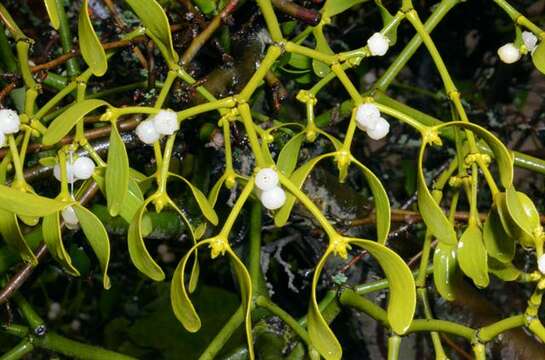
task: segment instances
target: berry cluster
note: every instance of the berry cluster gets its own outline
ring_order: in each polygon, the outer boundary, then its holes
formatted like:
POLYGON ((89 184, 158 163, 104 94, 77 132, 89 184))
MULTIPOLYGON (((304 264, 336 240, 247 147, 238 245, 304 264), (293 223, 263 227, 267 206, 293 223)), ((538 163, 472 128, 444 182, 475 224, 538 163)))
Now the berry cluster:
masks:
MULTIPOLYGON (((90 158, 82 156, 76 159, 73 163, 67 161, 66 165, 67 179, 68 183, 73 183, 78 180, 85 180, 90 178, 94 172, 95 168, 95 163, 90 158)), ((61 169, 59 164, 56 164, 53 170, 54 175, 57 180, 61 181, 61 169)))
POLYGON ((8 135, 14 134, 20 131, 20 120, 18 114, 14 110, 8 109, 0 109, 0 148, 6 146, 7 142, 6 136, 8 135))
POLYGON ((534 34, 528 31, 524 31, 521 36, 523 45, 525 49, 523 51, 513 43, 508 43, 500 47, 497 52, 499 57, 501 61, 505 63, 510 64, 517 62, 521 58, 522 54, 528 52, 532 53, 537 47, 538 39, 534 34))
POLYGON ((161 110, 155 115, 150 117, 139 124, 135 131, 140 140, 146 144, 152 144, 159 140, 164 135, 171 135, 179 129, 179 125, 176 112, 169 110, 161 110))
POLYGON ((279 184, 279 177, 277 172, 271 168, 266 168, 259 170, 255 177, 255 184, 258 189, 261 190, 260 199, 264 207, 270 210, 276 210, 283 206, 286 200, 286 196, 285 192, 279 184))
POLYGON ((366 132, 369 137, 374 140, 378 140, 384 138, 388 134, 390 126, 388 122, 381 115, 379 109, 375 105, 368 103, 359 106, 356 110, 356 121, 357 125, 361 130, 366 132))

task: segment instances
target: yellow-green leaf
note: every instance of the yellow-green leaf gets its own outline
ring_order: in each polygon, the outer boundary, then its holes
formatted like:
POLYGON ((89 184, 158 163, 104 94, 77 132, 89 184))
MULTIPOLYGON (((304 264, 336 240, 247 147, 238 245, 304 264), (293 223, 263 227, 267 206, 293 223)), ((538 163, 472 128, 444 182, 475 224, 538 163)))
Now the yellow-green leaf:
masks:
MULTIPOLYGON (((315 38, 316 44, 315 50, 327 55, 331 55, 334 54, 327 41, 324 35, 323 30, 323 23, 321 23, 313 28, 313 34, 315 38)), ((312 62, 313 69, 315 74, 320 77, 324 77, 326 75, 331 71, 330 66, 326 64, 315 59, 313 59, 312 62)))
POLYGON ((92 25, 88 11, 88 0, 84 0, 81 5, 78 23, 78 33, 81 55, 95 76, 102 76, 107 72, 108 64, 105 51, 92 25))
POLYGON ((522 271, 518 269, 510 262, 504 263, 496 260, 490 257, 489 262, 489 271, 495 276, 504 281, 514 281, 518 279, 522 275, 522 271))
POLYGON ((284 146, 280 152, 277 161, 277 167, 278 171, 282 172, 286 176, 290 177, 297 164, 298 159, 301 146, 305 137, 305 133, 301 132, 293 136, 284 146))
POLYGON ((183 182, 189 187, 192 193, 194 198, 199 206, 203 214, 213 225, 217 225, 219 220, 217 215, 213 207, 210 203, 205 195, 196 187, 192 184, 188 180, 181 176, 170 172, 170 175, 183 182))
POLYGON ((472 279, 475 285, 482 288, 487 287, 489 283, 487 253, 482 238, 483 236, 478 224, 470 224, 463 233, 458 243, 457 256, 458 262, 461 269, 465 274, 467 276, 472 279))
POLYGON ((327 0, 322 9, 323 17, 332 17, 345 11, 358 4, 368 1, 369 0, 327 0))
POLYGON ((54 29, 58 30, 60 26, 60 18, 58 13, 57 8, 56 0, 44 0, 44 4, 48 14, 49 18, 54 29))
POLYGON ((209 203, 214 207, 216 203, 220 192, 226 179, 226 175, 223 175, 214 185, 210 191, 207 199, 209 203))
MULTIPOLYGON (((506 189, 505 198, 505 202, 509 215, 518 228, 529 238, 534 238, 536 233, 539 232, 540 226, 540 216, 532 200, 525 194, 521 192, 517 192, 513 186, 506 189)), ((522 244, 527 245, 531 246, 531 244, 522 244)))
POLYGON ((57 212, 43 218, 42 231, 43 239, 52 257, 70 274, 74 276, 79 276, 80 274, 78 270, 73 265, 70 257, 63 244, 62 239, 60 219, 59 220, 60 214, 57 212))
POLYGON ((455 283, 457 279, 457 269, 456 248, 456 244, 453 245, 439 242, 435 250, 433 258, 433 278, 436 290, 438 291, 442 298, 448 301, 453 301, 455 298, 455 283))
POLYGON ((17 220, 17 216, 12 212, 0 209, 0 233, 7 245, 16 251, 23 260, 30 263, 35 266, 38 262, 34 254, 28 245, 22 233, 17 220))
POLYGON ((79 204, 74 204, 73 208, 79 221, 82 230, 88 242, 98 259, 102 273, 103 279, 103 286, 105 289, 109 289, 111 285, 109 277, 107 273, 110 259, 110 243, 108 235, 104 226, 98 218, 90 211, 81 205, 79 204))
POLYGON ((504 263, 508 263, 514 258, 516 245, 514 239, 509 235, 505 231, 498 213, 498 209, 494 206, 490 211, 483 225, 483 239, 488 255, 497 260, 504 263))
POLYGON ((535 66, 541 73, 545 74, 545 42, 542 41, 535 50, 532 54, 532 59, 535 66))
POLYGON ((121 137, 115 124, 113 124, 110 136, 110 144, 108 152, 108 156, 105 177, 105 188, 108 208, 112 216, 117 216, 120 212, 123 205, 127 197, 129 182, 129 162, 126 149, 121 137))
POLYGON ((100 107, 109 105, 108 103, 102 100, 94 99, 89 99, 78 102, 71 106, 54 120, 50 125, 44 135, 42 141, 43 145, 54 145, 72 130, 73 127, 86 115, 100 107))
POLYGON ((143 215, 146 210, 147 205, 151 202, 152 198, 148 198, 143 204, 139 211, 135 215, 133 219, 129 224, 128 235, 128 249, 131 260, 138 270, 153 280, 157 281, 161 281, 165 279, 165 275, 162 269, 154 260, 149 253, 145 245, 142 234, 142 221, 143 215))
POLYGON ((445 215, 443 211, 437 203, 428 189, 424 175, 423 168, 423 161, 425 150, 425 144, 422 144, 419 155, 418 164, 418 175, 417 180, 418 194, 418 207, 424 221, 429 230, 440 242, 447 243, 452 245, 456 244, 456 234, 452 225, 445 215))
POLYGON ((20 215, 42 217, 61 210, 68 205, 64 202, 43 197, 38 195, 27 193, 8 187, 4 185, 0 185, 0 209, 20 215))

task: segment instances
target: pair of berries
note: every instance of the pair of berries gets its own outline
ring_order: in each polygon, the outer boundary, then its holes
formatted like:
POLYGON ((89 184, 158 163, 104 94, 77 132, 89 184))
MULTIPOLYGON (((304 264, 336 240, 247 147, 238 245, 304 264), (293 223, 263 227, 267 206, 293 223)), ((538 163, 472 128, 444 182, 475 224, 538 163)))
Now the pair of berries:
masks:
POLYGON ((179 129, 179 125, 176 112, 169 110, 161 110, 155 115, 150 117, 138 125, 135 131, 140 140, 146 144, 152 144, 159 140, 164 135, 171 135, 179 129))
POLYGON ((356 113, 356 121, 357 125, 361 130, 366 132, 369 137, 374 140, 378 140, 384 138, 389 132, 390 126, 388 122, 381 115, 379 109, 375 105, 368 103, 358 106, 356 113))
POLYGON ((286 200, 286 196, 285 192, 279 184, 279 177, 277 172, 271 168, 266 168, 259 170, 255 177, 255 183, 257 188, 261 190, 260 199, 264 207, 270 210, 276 210, 283 206, 286 200))
POLYGON ((15 133, 19 132, 20 128, 20 120, 18 114, 14 110, 8 109, 0 109, 0 148, 5 146, 7 143, 7 135, 15 134, 15 133))
MULTIPOLYGON (((94 162, 89 158, 84 156, 76 159, 73 163, 67 162, 66 166, 67 176, 68 183, 72 183, 78 180, 85 180, 90 178, 94 172, 96 167, 94 162)), ((54 176, 57 180, 61 181, 61 169, 59 164, 54 166, 53 172, 54 176)))
MULTIPOLYGON (((507 43, 498 49, 497 53, 501 61, 505 63, 510 64, 517 62, 522 56, 520 49, 513 43, 507 43)), ((527 50, 531 53, 535 50, 537 46, 538 38, 533 33, 528 31, 524 31, 521 36, 523 43, 527 50)))

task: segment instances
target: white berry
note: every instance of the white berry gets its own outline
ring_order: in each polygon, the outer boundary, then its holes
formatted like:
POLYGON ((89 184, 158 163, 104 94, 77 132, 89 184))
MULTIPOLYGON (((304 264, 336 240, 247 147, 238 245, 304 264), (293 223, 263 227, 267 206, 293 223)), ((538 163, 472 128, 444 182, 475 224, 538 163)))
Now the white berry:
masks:
POLYGON ((511 64, 518 61, 521 57, 521 55, 519 49, 512 43, 507 43, 498 49, 497 53, 501 61, 508 64, 511 64))
POLYGON ((375 127, 380 118, 380 111, 376 106, 372 104, 367 103, 359 106, 356 111, 356 121, 359 128, 364 131, 376 128, 375 127))
POLYGON ((367 45, 372 55, 377 56, 381 56, 385 55, 389 47, 389 41, 387 37, 382 34, 378 32, 375 32, 367 41, 367 45))
POLYGON ((528 31, 524 31, 523 33, 522 31, 522 39, 524 44, 527 49, 531 52, 536 48, 538 40, 537 36, 533 34, 534 33, 528 31))
POLYGON ((145 120, 138 125, 135 131, 137 135, 141 141, 147 144, 152 144, 160 139, 160 134, 156 129, 152 120, 145 120))
POLYGON ((159 134, 164 135, 171 135, 179 129, 179 124, 177 120, 177 115, 175 111, 169 110, 161 110, 152 118, 156 130, 159 134))
POLYGON ((256 175, 255 180, 256 187, 263 191, 268 191, 273 189, 278 186, 279 181, 279 177, 277 173, 274 169, 270 168, 264 168, 259 171, 256 175))
MULTIPOLYGON (((67 163, 66 166, 67 179, 68 183, 72 183, 76 181, 77 180, 74 174, 74 170, 72 165, 69 163, 67 163)), ((53 173, 55 178, 59 181, 62 181, 61 176, 61 169, 59 164, 56 164, 53 169, 53 173)))
POLYGON ((367 134, 371 139, 375 140, 379 140, 385 137, 389 132, 390 125, 389 124, 384 118, 379 118, 376 125, 373 129, 369 129, 367 130, 367 134))
POLYGON ((270 210, 274 210, 278 209, 283 206, 286 200, 286 195, 284 190, 281 187, 277 186, 272 189, 265 191, 261 193, 260 199, 264 207, 270 210))
POLYGON ((70 206, 65 208, 64 208, 61 213, 65 226, 70 229, 73 229, 77 227, 79 223, 79 221, 76 214, 74 209, 70 206))
POLYGON ((80 157, 76 159, 73 165, 73 171, 74 175, 77 179, 84 180, 90 178, 94 172, 95 168, 95 164, 90 158, 86 157, 80 157))
POLYGON ((543 274, 545 274, 545 254, 544 254, 539 257, 537 262, 539 271, 543 274))
POLYGON ((20 120, 18 115, 15 111, 8 109, 0 109, 0 132, 6 134, 13 134, 18 132, 20 128, 20 120))
POLYGON ((3 132, 2 134, 0 131, 0 148, 4 147, 5 145, 6 147, 6 137, 3 132))

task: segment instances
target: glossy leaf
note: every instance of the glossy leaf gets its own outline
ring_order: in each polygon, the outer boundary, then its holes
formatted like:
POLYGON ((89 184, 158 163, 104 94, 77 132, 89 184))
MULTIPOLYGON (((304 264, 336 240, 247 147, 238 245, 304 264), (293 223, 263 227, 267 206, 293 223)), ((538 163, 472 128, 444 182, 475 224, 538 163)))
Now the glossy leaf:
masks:
POLYGON ((107 273, 110 259, 110 243, 108 235, 104 226, 98 218, 90 211, 81 205, 79 204, 74 204, 73 208, 79 221, 82 230, 89 244, 97 257, 102 271, 103 279, 103 286, 105 289, 109 289, 111 285, 109 277, 107 273))
POLYGON ((78 34, 81 54, 84 60, 87 64, 92 72, 96 76, 102 76, 107 72, 108 64, 105 51, 92 25, 88 10, 88 0, 83 0, 80 10, 78 25, 78 34))
POLYGON ((205 195, 196 187, 192 184, 188 180, 181 176, 170 172, 170 175, 183 182, 189 187, 192 193, 194 198, 199 206, 203 214, 209 222, 210 221, 213 225, 217 225, 219 220, 217 215, 213 207, 210 203, 205 195))
POLYGON ((161 268, 150 255, 144 243, 142 232, 142 219, 147 206, 151 201, 153 199, 149 198, 143 204, 140 210, 135 215, 133 220, 129 223, 128 236, 127 238, 128 242, 128 249, 131 260, 138 270, 153 280, 158 281, 163 281, 165 278, 165 274, 161 268))
MULTIPOLYGON (((383 24, 383 28, 390 24, 394 17, 390 13, 383 4, 381 0, 375 0, 375 4, 376 4, 380 12, 383 24)), ((385 34, 389 40, 389 47, 393 46, 397 41, 397 29, 400 22, 399 22, 394 26, 392 26, 386 34, 385 34)))
POLYGON ((28 245, 20 228, 17 220, 17 216, 12 212, 0 209, 0 233, 8 246, 16 251, 23 260, 30 263, 34 266, 38 264, 38 262, 34 254, 28 245))
POLYGON ((433 258, 433 278, 436 290, 438 291, 442 298, 448 301, 452 301, 455 300, 455 285, 457 273, 456 245, 452 245, 439 242, 435 250, 433 258))
POLYGON ((57 5, 56 0, 44 0, 45 7, 47 11, 50 20, 53 28, 57 30, 59 29, 60 25, 60 18, 57 9, 57 5))
POLYGON ((0 209, 17 214, 28 216, 33 216, 42 217, 61 210, 68 205, 64 202, 43 197, 38 195, 26 193, 0 184, 0 209))
POLYGON ((345 11, 358 4, 368 1, 369 0, 327 0, 325 4, 322 9, 323 17, 332 17, 345 11))
POLYGON ((53 145, 57 143, 72 130, 73 127, 85 116, 100 107, 109 105, 104 101, 96 99, 89 99, 78 102, 71 106, 54 120, 50 125, 44 135, 42 141, 43 145, 53 145))
POLYGON ((377 234, 377 241, 382 244, 385 244, 390 230, 390 223, 391 215, 389 199, 387 193, 378 177, 364 165, 354 158, 350 159, 362 172, 366 178, 368 184, 371 189, 374 198, 376 218, 377 234))
POLYGON ((518 279, 522 275, 522 271, 518 269, 510 262, 504 263, 496 260, 490 257, 489 262, 489 272, 500 279, 504 281, 514 281, 518 279))
POLYGON ((535 66, 541 73, 545 74, 545 42, 542 41, 537 47, 533 53, 532 54, 532 59, 535 66))
POLYGON ((126 0, 126 1, 143 23, 147 31, 148 31, 162 44, 157 44, 164 47, 171 62, 178 62, 178 56, 174 50, 172 36, 169 22, 166 14, 160 4, 155 0, 148 0, 144 1, 140 0, 126 0))
POLYGON ((482 288, 487 287, 489 283, 487 253, 483 241, 483 235, 478 225, 474 224, 470 224, 463 233, 458 243, 457 256, 458 262, 461 269, 468 277, 472 279, 475 285, 482 288))
POLYGON ((506 233, 500 219, 497 208, 495 206, 489 213, 483 225, 483 239, 488 255, 497 260, 504 263, 510 262, 514 258, 516 245, 514 239, 506 233))
POLYGON ((277 167, 278 171, 282 172, 286 176, 290 176, 296 167, 299 155, 300 149, 305 137, 305 133, 301 132, 293 136, 284 146, 280 152, 277 161, 277 167))
POLYGON ((52 257, 70 274, 74 276, 79 276, 80 274, 78 270, 73 265, 70 256, 63 245, 60 220, 60 215, 58 212, 47 216, 43 218, 42 229, 43 239, 52 257))
POLYGON ((40 219, 41 218, 36 216, 18 215, 18 217, 24 224, 32 227, 37 225, 39 223, 40 219))
MULTIPOLYGON (((335 53, 333 51, 330 47, 324 35, 323 30, 323 23, 321 23, 313 28, 313 34, 316 41, 316 45, 315 50, 327 55, 331 55, 335 53)), ((315 74, 320 77, 324 77, 331 71, 330 66, 315 59, 312 59, 312 66, 315 74)))
MULTIPOLYGON (((505 197, 505 203, 510 217, 519 229, 529 238, 534 238, 534 233, 540 229, 540 216, 532 200, 525 194, 521 192, 517 192, 513 186, 511 186, 506 190, 505 197)), ((522 244, 530 247, 533 244, 522 244)))
POLYGON ((418 198, 418 207, 424 221, 429 230, 440 242, 452 245, 456 244, 456 234, 452 225, 445 215, 442 209, 437 203, 428 189, 423 171, 423 160, 425 149, 425 143, 421 147, 418 162, 418 171, 417 184, 418 190, 417 194, 418 198))
MULTIPOLYGON (((296 187, 300 189, 303 185, 306 179, 312 170, 316 165, 320 161, 328 157, 334 156, 334 153, 328 153, 316 157, 310 160, 304 164, 300 167, 291 175, 290 180, 296 187)), ((274 219, 276 226, 281 227, 285 225, 288 220, 294 205, 295 205, 296 199, 294 195, 290 193, 286 193, 286 201, 284 205, 278 211, 274 219)))
POLYGON ((107 165, 105 175, 105 188, 108 208, 112 216, 116 216, 119 214, 127 196, 129 181, 129 162, 127 152, 124 144, 116 126, 113 124, 110 136, 110 144, 108 154, 107 165))

